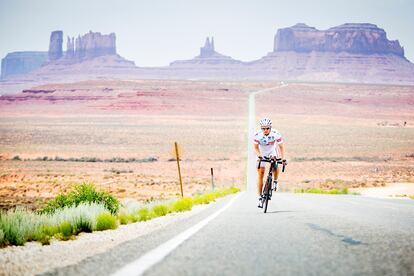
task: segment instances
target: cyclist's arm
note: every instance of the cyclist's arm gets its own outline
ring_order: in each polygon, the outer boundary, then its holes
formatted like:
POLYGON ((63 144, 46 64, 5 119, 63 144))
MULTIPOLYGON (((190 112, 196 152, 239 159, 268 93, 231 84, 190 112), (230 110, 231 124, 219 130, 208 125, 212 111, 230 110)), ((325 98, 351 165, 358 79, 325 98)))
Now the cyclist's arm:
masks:
POLYGON ((285 152, 284 145, 285 144, 281 143, 279 144, 278 145, 280 150, 281 156, 281 157, 283 160, 287 158, 285 158, 285 152))
POLYGON ((255 149, 256 156, 260 156, 261 155, 260 152, 259 148, 259 144, 255 144, 254 142, 254 151, 255 149))

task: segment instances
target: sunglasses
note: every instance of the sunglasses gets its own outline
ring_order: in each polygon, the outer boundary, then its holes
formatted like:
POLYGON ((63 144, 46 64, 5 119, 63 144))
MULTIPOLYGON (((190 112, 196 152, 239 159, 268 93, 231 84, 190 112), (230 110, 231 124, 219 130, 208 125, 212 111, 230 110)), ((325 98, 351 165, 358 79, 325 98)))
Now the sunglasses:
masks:
POLYGON ((272 128, 268 127, 266 128, 260 128, 263 130, 270 130, 272 128))

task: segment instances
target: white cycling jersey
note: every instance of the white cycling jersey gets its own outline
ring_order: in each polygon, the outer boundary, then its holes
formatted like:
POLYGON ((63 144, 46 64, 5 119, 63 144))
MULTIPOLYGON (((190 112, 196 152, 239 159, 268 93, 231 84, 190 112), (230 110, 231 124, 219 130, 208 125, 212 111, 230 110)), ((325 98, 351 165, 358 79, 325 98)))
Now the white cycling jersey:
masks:
POLYGON ((259 131, 255 133, 253 140, 254 144, 258 144, 260 153, 263 156, 269 157, 270 156, 274 156, 277 158, 281 158, 281 155, 279 147, 275 145, 283 143, 283 140, 281 134, 275 129, 271 129, 270 133, 266 136, 262 130, 259 131))

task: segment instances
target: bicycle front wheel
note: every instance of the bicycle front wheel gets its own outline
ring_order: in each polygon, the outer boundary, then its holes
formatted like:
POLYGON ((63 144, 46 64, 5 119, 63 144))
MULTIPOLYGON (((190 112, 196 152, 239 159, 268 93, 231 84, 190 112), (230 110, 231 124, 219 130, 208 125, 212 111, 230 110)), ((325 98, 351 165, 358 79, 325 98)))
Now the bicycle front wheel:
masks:
POLYGON ((263 205, 264 213, 268 212, 267 211, 268 203, 270 196, 271 185, 271 181, 267 181, 265 186, 264 193, 265 198, 264 199, 264 207, 263 205))

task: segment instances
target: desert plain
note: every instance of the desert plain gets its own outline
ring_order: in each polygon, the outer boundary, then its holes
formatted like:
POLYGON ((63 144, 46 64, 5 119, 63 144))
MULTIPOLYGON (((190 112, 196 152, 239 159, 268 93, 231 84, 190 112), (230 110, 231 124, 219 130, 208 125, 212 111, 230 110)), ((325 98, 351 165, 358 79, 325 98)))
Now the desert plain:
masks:
POLYGON ((60 84, 51 84, 34 87, 13 95, 0 96, 0 208, 6 209, 19 205, 37 208, 59 193, 67 191, 77 182, 93 182, 102 190, 109 191, 120 198, 142 200, 167 199, 180 196, 177 167, 174 152, 174 142, 179 143, 184 195, 190 195, 211 189, 211 167, 214 171, 214 183, 216 187, 236 186, 243 189, 246 184, 247 146, 251 139, 248 135, 248 100, 250 93, 267 88, 275 88, 256 95, 256 118, 270 117, 283 136, 289 165, 280 178, 281 191, 293 191, 297 188, 346 188, 361 193, 377 187, 404 187, 396 192, 392 189, 386 195, 403 196, 414 196, 414 86, 398 86, 319 83, 290 83, 281 87, 280 82, 244 82, 184 80, 97 80, 60 84))

